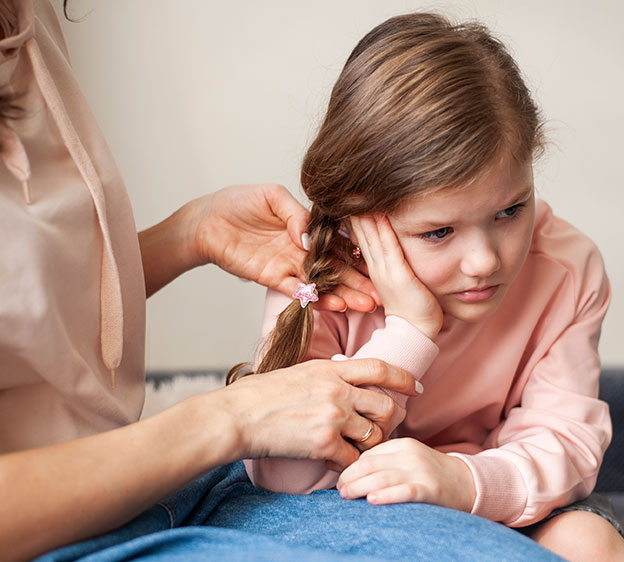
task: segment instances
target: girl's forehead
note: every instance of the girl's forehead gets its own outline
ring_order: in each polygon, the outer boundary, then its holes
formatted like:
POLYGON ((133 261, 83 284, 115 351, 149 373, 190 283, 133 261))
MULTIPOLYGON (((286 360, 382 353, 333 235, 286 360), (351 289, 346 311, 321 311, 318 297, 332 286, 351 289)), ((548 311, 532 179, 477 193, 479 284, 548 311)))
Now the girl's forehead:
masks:
POLYGON ((533 172, 531 163, 501 162, 466 186, 455 188, 444 188, 410 196, 390 217, 399 222, 407 221, 411 222, 421 220, 445 225, 462 219, 469 215, 479 216, 498 212, 530 197, 533 191, 533 172))

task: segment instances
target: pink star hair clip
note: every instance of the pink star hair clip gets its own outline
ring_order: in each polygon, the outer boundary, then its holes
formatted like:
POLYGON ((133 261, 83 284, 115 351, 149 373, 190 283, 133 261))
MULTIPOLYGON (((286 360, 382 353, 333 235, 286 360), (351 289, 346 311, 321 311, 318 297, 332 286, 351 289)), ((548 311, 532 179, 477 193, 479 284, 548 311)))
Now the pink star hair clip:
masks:
POLYGON ((297 291, 293 294, 293 298, 299 299, 301 308, 305 308, 309 302, 315 302, 319 300, 319 298, 315 291, 316 285, 315 283, 306 284, 304 283, 298 283, 298 287, 297 291))

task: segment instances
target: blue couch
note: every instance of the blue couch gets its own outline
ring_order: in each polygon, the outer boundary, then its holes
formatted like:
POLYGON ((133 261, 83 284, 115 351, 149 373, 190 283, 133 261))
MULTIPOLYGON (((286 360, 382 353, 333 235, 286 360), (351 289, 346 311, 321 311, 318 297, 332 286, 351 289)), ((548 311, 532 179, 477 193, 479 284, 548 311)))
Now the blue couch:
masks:
POLYGON ((614 429, 612 442, 605 455, 596 486, 596 491, 608 495, 614 504, 619 519, 624 525, 624 369, 604 369, 601 374, 600 389, 600 397, 609 404, 614 429))

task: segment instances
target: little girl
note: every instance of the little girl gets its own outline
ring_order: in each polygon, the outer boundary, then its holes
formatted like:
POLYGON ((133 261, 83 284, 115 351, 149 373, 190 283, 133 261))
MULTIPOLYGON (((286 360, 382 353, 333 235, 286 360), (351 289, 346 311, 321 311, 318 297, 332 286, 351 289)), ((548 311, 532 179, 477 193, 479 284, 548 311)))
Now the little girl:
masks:
POLYGON ((411 372, 423 394, 416 398, 391 394, 397 406, 391 435, 384 435, 372 421, 353 442, 365 453, 340 475, 320 461, 269 459, 246 461, 249 476, 256 485, 276 491, 305 493, 336 486, 344 498, 366 497, 370 503, 425 502, 467 511, 513 527, 526 527, 527 534, 570 559, 598 558, 605 561, 623 555, 624 546, 611 513, 590 502, 570 505, 590 495, 612 431, 607 406, 597 398, 600 367, 597 343, 610 292, 601 257, 593 243, 573 227, 553 215, 547 203, 535 199, 532 162, 545 145, 538 111, 510 54, 483 26, 473 23, 455 26, 439 15, 413 14, 389 19, 366 35, 351 54, 332 92, 327 115, 304 160, 301 178, 304 191, 311 201, 310 250, 305 267, 306 281, 291 301, 274 291, 268 293, 264 331, 267 337, 256 372, 265 372, 309 359, 377 357, 411 372), (373 313, 312 311, 317 294, 331 291, 347 263, 355 263, 374 282, 382 306, 373 313), (391 439, 367 450, 367 441, 379 442, 382 437, 391 439))

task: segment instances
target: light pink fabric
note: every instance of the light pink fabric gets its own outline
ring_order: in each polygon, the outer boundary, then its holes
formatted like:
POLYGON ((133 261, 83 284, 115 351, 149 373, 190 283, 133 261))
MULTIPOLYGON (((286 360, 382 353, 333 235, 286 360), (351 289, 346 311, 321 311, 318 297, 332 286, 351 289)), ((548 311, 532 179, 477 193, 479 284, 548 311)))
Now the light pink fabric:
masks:
POLYGON ((17 102, 25 111, 24 118, 0 122, 1 161, 0 168, 0 403, 0 453, 59 442, 114 428, 138 419, 143 405, 145 296, 144 281, 135 224, 125 187, 107 146, 71 70, 59 23, 49 2, 40 0, 0 1, 0 25, 6 37, 0 41, 0 86, 5 93, 20 92, 17 102), (113 388, 112 373, 116 371, 117 385, 113 388))
MULTIPOLYGON (((468 324, 447 317, 435 344, 403 320, 391 317, 385 320, 382 309, 372 314, 315 312, 316 331, 308 358, 375 356, 408 369, 426 388, 422 396, 401 399, 399 412, 406 408, 405 418, 397 421, 394 436, 411 436, 437 449, 457 456, 466 462, 474 476, 477 493, 473 513, 514 526, 527 525, 544 517, 550 510, 587 495, 592 490, 605 449, 611 439, 611 424, 607 405, 597 399, 600 366, 597 347, 601 324, 608 305, 610 292, 600 253, 591 241, 568 223, 552 215, 549 205, 539 201, 531 250, 523 267, 495 315, 480 323, 468 324)), ((272 490, 299 493, 335 486, 338 474, 326 470, 323 462, 267 459, 245 462, 253 483, 272 490)), ((289 302, 286 298, 271 291, 267 297, 264 333, 271 331, 276 314, 289 302)))

